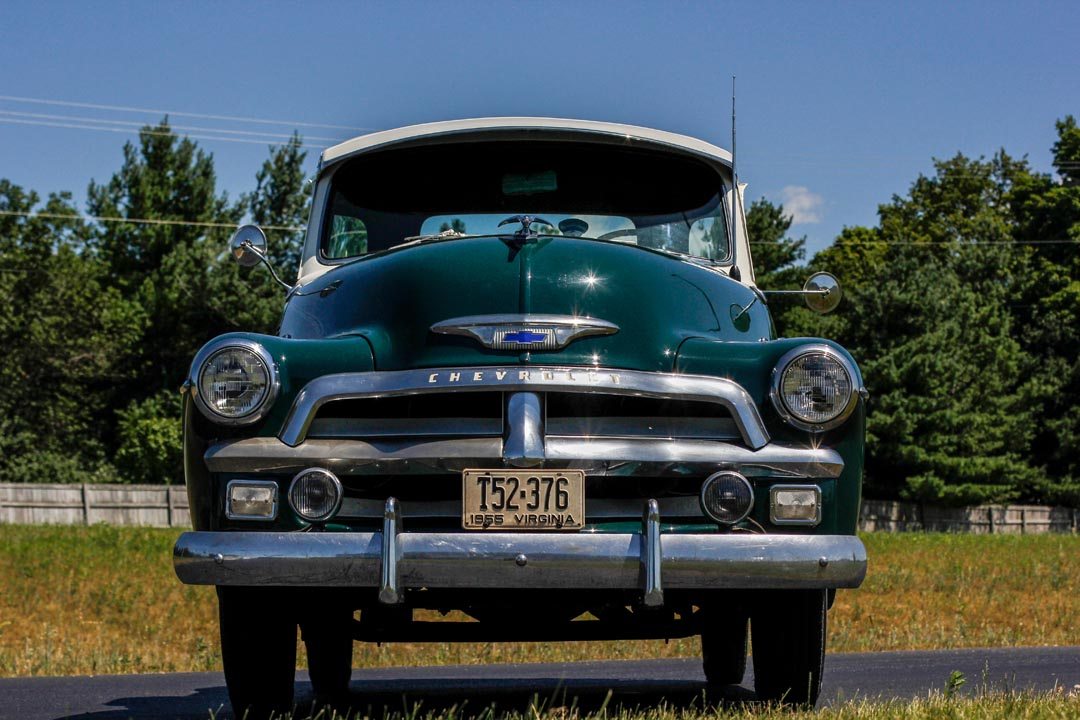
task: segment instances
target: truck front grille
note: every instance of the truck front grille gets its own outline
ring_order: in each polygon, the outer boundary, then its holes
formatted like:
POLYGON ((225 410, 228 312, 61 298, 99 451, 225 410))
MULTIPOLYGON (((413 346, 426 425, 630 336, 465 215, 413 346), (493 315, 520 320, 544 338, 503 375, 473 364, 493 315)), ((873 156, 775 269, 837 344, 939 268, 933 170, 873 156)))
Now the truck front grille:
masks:
MULTIPOLYGON (((506 392, 461 392, 340 400, 326 403, 319 410, 308 432, 310 438, 358 438, 499 437, 505 433, 506 392)), ((719 404, 697 401, 582 392, 542 392, 545 435, 564 438, 658 438, 739 441, 739 431, 729 411, 719 404)))

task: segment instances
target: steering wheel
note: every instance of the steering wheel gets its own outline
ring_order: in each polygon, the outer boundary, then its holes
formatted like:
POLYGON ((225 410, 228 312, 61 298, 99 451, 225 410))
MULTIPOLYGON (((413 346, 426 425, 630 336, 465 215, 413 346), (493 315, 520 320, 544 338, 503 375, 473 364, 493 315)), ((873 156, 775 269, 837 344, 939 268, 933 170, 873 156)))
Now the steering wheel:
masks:
POLYGON ((622 229, 616 230, 601 235, 596 239, 601 240, 611 240, 619 237, 632 236, 636 236, 638 233, 638 229, 634 228, 626 228, 622 229))

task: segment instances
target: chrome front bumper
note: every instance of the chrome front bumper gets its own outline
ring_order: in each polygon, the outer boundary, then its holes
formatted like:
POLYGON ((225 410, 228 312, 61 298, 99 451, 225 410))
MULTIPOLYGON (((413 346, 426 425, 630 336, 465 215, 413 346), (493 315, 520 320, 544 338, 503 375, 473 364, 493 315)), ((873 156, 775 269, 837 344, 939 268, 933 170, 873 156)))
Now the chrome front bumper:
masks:
POLYGON ((796 589, 859 587, 866 573, 866 549, 855 536, 766 535, 762 534, 659 534, 660 518, 655 500, 648 503, 640 533, 400 532, 398 504, 392 497, 387 503, 383 532, 184 532, 174 547, 174 570, 183 583, 209 585, 345 587, 378 588, 382 603, 400 603, 404 590, 422 588, 491 589, 641 590, 646 605, 662 605, 664 589, 796 589))

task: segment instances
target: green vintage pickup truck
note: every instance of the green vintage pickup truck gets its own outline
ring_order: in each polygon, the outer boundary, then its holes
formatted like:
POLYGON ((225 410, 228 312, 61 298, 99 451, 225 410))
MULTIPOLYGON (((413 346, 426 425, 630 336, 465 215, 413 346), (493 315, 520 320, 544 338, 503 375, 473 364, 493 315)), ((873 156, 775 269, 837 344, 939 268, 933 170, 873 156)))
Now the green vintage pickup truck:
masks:
MULTIPOLYGON (((184 448, 186 482, 194 528, 175 544, 174 569, 182 582, 217 586, 224 671, 234 709, 278 710, 292 703, 297 627, 306 644, 316 696, 338 698, 349 690, 353 642, 466 642, 702 637, 705 676, 711 687, 741 683, 752 631, 754 688, 760 698, 813 705, 820 690, 828 611, 837 589, 857 587, 866 573, 866 551, 855 533, 861 493, 866 393, 855 361, 828 339, 775 337, 767 301, 782 299, 756 287, 741 197, 729 152, 693 138, 635 126, 559 119, 491 118, 422 125, 366 135, 328 149, 321 157, 298 283, 290 287, 277 335, 234 333, 217 337, 198 352, 185 385, 184 448), (469 621, 432 621, 432 611, 457 611, 469 621)), ((833 277, 818 273, 799 294, 818 311, 835 308, 841 290, 833 277)), ((245 225, 230 246, 242 265, 266 262, 264 233, 245 225)))

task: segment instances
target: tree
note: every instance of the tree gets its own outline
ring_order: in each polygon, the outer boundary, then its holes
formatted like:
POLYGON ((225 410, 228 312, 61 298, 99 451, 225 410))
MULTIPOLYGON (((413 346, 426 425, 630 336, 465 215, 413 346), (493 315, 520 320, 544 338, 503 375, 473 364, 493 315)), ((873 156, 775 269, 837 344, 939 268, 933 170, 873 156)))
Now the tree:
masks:
MULTIPOLYGON (((0 475, 6 481, 59 482, 112 481, 117 478, 108 461, 113 438, 111 410, 122 400, 132 379, 131 359, 148 319, 138 304, 122 296, 105 264, 82 252, 89 230, 79 219, 68 195, 52 195, 40 210, 48 216, 0 216, 0 262, 5 280, 0 286, 0 301, 8 311, 0 315, 0 342, 6 350, 0 357, 0 475)), ((0 179, 0 210, 27 215, 37 208, 39 196, 0 179)))
POLYGON ((764 198, 753 202, 746 215, 747 235, 750 241, 757 286, 767 289, 780 289, 779 284, 789 281, 805 257, 806 236, 796 239, 787 236, 793 221, 792 215, 786 215, 782 204, 773 204, 764 198))
POLYGON ((852 278, 841 321, 834 326, 838 337, 859 360, 872 397, 868 425, 867 468, 868 492, 883 496, 905 495, 929 501, 962 504, 1015 499, 1029 493, 1041 477, 1025 455, 1033 419, 1025 400, 1022 372, 1030 362, 1014 335, 1010 303, 1016 292, 1016 275, 1027 263, 1024 250, 1010 243, 1012 227, 1007 198, 1015 178, 1026 176, 1026 165, 1000 153, 988 162, 959 156, 935 163, 935 175, 918 177, 907 194, 879 208, 881 223, 878 229, 851 229, 819 259, 837 262, 852 278))
POLYGON ((1031 245, 1027 270, 1019 278, 1018 299, 1014 306, 1019 340, 1033 360, 1028 370, 1028 400, 1038 421, 1027 453, 1041 466, 1047 476, 1032 495, 1068 504, 1080 505, 1080 253, 1076 252, 1080 241, 1080 129, 1072 115, 1057 122, 1058 138, 1053 147, 1053 163, 1059 179, 1043 174, 1030 174, 1015 183, 1008 200, 1016 218, 1015 238, 1031 245))
POLYGON ((266 277, 249 276, 252 270, 240 268, 226 253, 226 242, 246 209, 255 221, 268 225, 286 241, 270 244, 271 257, 280 262, 299 257, 299 232, 291 229, 301 224, 306 208, 301 167, 304 157, 298 136, 275 150, 256 176, 256 191, 235 204, 217 190, 212 156, 199 149, 193 141, 175 136, 166 121, 142 130, 138 145, 126 144, 122 168, 106 183, 89 185, 89 208, 94 215, 125 218, 131 222, 103 223, 93 235, 92 249, 109 270, 125 298, 144 309, 148 317, 131 370, 135 380, 127 386, 127 403, 113 409, 117 415, 111 424, 118 428, 117 461, 131 480, 151 482, 182 479, 175 428, 179 427, 179 405, 173 398, 187 374, 192 357, 207 340, 232 329, 273 333, 280 313, 283 291, 266 277))
POLYGON ((290 281, 289 272, 294 278, 299 265, 302 248, 303 232, 310 210, 310 196, 305 190, 303 167, 307 153, 303 150, 300 136, 295 132, 290 141, 281 147, 271 148, 270 155, 256 174, 256 187, 254 192, 245 198, 252 221, 265 229, 269 235, 268 248, 269 259, 277 268, 288 269, 282 276, 290 281))

